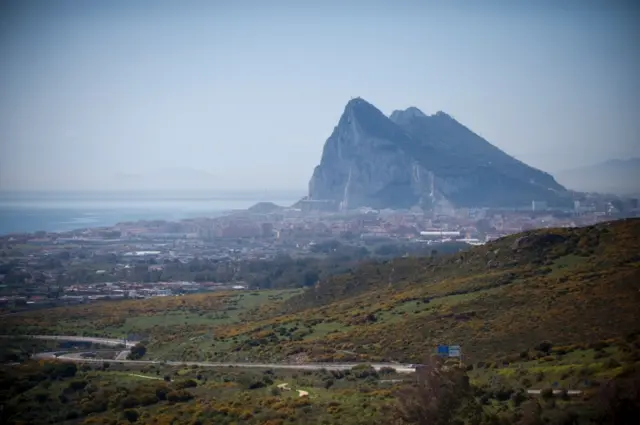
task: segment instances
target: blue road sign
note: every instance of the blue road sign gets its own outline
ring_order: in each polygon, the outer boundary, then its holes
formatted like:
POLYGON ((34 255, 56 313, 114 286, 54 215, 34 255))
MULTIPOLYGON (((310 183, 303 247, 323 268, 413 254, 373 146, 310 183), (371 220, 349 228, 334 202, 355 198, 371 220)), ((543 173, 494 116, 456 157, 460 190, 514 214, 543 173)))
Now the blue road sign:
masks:
POLYGON ((445 345, 439 345, 437 348, 437 354, 441 356, 449 356, 449 346, 445 345))

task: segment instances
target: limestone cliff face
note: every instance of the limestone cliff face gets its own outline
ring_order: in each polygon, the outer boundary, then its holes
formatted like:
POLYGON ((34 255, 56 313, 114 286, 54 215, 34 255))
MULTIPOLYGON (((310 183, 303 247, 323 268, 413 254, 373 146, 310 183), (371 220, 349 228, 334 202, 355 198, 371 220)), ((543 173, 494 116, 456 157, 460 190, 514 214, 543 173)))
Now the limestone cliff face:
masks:
POLYGON ((338 124, 324 146, 321 162, 315 169, 309 185, 309 194, 311 199, 328 199, 339 200, 345 208, 364 206, 379 208, 390 206, 401 208, 410 207, 417 202, 417 197, 413 190, 413 161, 399 146, 404 142, 409 143, 410 139, 403 131, 390 121, 377 109, 361 99, 353 99, 348 103, 338 124))
POLYGON ((560 199, 565 191, 551 176, 517 161, 472 132, 444 113, 428 116, 413 107, 403 111, 396 111, 389 117, 362 99, 356 98, 348 103, 338 124, 325 144, 320 164, 315 169, 309 184, 309 198, 316 200, 334 200, 340 202, 344 209, 365 206, 376 208, 409 208, 414 206, 431 207, 437 203, 450 203, 456 206, 519 206, 529 204, 533 200, 553 201, 560 199))

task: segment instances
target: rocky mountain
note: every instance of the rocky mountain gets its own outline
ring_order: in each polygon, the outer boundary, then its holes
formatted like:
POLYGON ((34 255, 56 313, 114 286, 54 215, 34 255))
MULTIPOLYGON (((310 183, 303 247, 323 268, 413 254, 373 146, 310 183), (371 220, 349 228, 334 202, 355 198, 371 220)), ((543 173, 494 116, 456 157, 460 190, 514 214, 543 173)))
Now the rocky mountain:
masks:
POLYGON ((530 205, 531 201, 546 201, 551 205, 564 203, 568 192, 549 174, 533 168, 510 156, 491 144, 442 111, 429 116, 414 107, 395 111, 388 117, 371 104, 358 97, 348 102, 338 124, 325 144, 320 164, 316 167, 309 184, 309 200, 337 200, 344 209, 365 206, 376 208, 409 208, 415 206, 430 208, 436 205, 463 207, 519 207, 530 205))
POLYGON ((258 214, 268 214, 277 212, 281 211, 286 208, 271 202, 258 202, 252 206, 247 209, 248 212, 258 214))
POLYGON ((589 166, 577 168, 560 172, 556 174, 557 179, 569 188, 577 191, 607 193, 619 195, 640 195, 640 158, 631 158, 629 159, 613 159, 589 166))

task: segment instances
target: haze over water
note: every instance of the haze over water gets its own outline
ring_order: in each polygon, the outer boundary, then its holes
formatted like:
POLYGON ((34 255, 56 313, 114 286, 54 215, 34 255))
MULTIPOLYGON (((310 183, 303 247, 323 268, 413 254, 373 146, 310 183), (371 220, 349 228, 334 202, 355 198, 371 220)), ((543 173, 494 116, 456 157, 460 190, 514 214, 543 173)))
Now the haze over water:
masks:
POLYGON ((234 193, 195 191, 153 191, 111 192, 0 192, 0 234, 41 231, 65 231, 88 227, 110 226, 123 221, 154 220, 177 220, 199 217, 212 217, 233 209, 245 209, 258 202, 269 201, 285 206, 289 206, 301 198, 304 194, 291 191, 255 192, 238 192, 234 193))

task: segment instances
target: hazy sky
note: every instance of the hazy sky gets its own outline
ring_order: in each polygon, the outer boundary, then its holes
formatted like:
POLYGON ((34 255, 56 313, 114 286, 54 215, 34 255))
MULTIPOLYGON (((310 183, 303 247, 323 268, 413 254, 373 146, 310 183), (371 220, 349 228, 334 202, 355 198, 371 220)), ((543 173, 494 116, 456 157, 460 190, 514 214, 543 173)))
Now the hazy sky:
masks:
POLYGON ((640 156, 640 65, 639 8, 621 0, 390 1, 272 1, 53 1, 3 0, 0 10, 0 189, 78 189, 131 187, 137 185, 209 187, 216 189, 305 189, 314 166, 319 162, 322 147, 350 97, 361 96, 387 113, 413 105, 430 114, 442 109, 511 155, 550 172, 608 159, 640 156))

